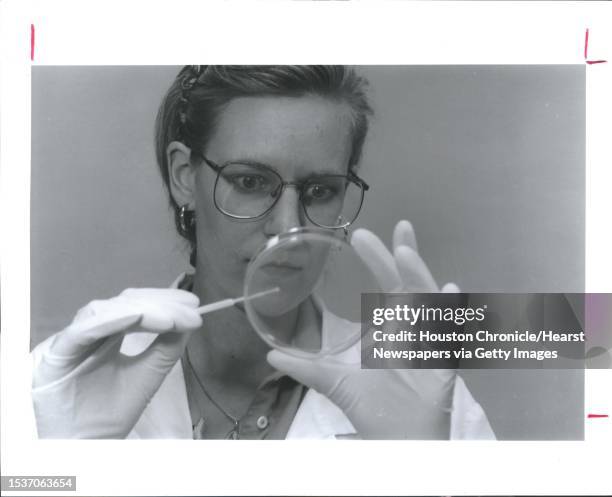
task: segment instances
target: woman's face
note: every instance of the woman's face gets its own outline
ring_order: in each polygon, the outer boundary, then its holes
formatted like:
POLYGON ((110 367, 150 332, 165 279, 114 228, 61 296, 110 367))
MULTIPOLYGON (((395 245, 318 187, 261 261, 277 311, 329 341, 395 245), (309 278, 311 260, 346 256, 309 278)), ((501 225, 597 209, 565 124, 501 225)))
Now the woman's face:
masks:
MULTIPOLYGON (((234 99, 222 111, 214 133, 203 151, 208 159, 220 165, 232 162, 263 164, 273 169, 287 182, 300 182, 320 174, 346 174, 351 150, 351 111, 349 105, 315 96, 297 97, 251 97, 234 99)), ((217 173, 202 162, 195 172, 195 200, 198 271, 202 270, 205 283, 216 295, 241 296, 247 265, 256 253, 271 237, 300 226, 314 226, 306 217, 299 201, 299 193, 293 186, 286 187, 272 210, 261 218, 252 220, 233 219, 220 212, 214 205, 213 191, 217 173)))

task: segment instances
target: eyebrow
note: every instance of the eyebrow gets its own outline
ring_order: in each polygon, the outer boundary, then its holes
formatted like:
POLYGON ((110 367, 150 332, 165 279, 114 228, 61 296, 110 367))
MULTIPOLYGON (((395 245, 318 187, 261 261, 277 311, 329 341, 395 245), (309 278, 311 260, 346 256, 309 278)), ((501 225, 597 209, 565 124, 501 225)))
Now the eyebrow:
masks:
MULTIPOLYGON (((249 166, 261 167, 273 170, 282 177, 283 176, 282 172, 275 167, 269 164, 250 159, 241 159, 239 158, 226 161, 220 165, 225 166, 231 164, 241 164, 249 166)), ((341 174, 334 170, 333 171, 321 169, 310 172, 307 177, 326 176, 345 176, 349 173, 341 174)))

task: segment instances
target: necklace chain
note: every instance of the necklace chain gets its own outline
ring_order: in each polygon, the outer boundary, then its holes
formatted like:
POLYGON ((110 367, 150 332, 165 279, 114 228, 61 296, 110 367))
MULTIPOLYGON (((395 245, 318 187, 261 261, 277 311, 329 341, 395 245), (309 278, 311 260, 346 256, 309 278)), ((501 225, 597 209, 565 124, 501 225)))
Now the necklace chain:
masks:
POLYGON ((223 414, 235 425, 226 436, 226 438, 238 438, 239 434, 240 422, 242 417, 238 418, 234 417, 223 408, 211 395, 207 390, 196 372, 194 367, 190 359, 189 354, 187 348, 185 350, 185 355, 188 365, 191 370, 194 377, 200 388, 209 401, 223 414))

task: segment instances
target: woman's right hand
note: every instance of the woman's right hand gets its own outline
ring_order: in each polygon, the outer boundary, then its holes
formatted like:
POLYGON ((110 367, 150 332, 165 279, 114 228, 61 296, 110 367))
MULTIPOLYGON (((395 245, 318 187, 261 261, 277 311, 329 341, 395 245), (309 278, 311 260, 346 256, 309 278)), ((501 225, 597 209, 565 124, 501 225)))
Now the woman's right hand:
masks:
POLYGON ((182 355, 191 332, 202 326, 202 320, 197 311, 199 300, 193 293, 176 289, 128 289, 112 299, 93 301, 79 311, 70 325, 53 337, 51 344, 43 348, 36 359, 33 377, 33 398, 39 438, 125 438, 131 430, 171 369, 182 355), (159 333, 152 344, 138 356, 129 356, 119 353, 124 333, 136 330, 159 333))

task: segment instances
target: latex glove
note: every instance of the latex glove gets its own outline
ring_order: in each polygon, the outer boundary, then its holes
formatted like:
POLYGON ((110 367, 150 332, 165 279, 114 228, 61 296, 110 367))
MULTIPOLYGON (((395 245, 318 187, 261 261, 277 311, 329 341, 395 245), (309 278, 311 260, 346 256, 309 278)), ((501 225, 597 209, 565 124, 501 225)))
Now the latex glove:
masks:
POLYGON ((50 344, 44 343, 33 351, 35 362, 32 393, 39 438, 125 438, 131 430, 171 369, 182 355, 191 332, 201 326, 202 320, 196 309, 200 300, 190 292, 174 289, 128 289, 116 297, 106 300, 93 301, 79 311, 70 325, 50 339, 50 344), (159 333, 152 344, 142 353, 136 356, 126 356, 119 351, 125 333, 136 330, 159 333))
MULTIPOLYGON (((423 369, 401 370, 361 370, 359 362, 348 364, 333 356, 311 359, 295 357, 273 349, 268 355, 268 360, 274 367, 327 397, 340 408, 351 422, 359 435, 365 439, 448 439, 450 432, 450 414, 456 373, 454 369, 427 370, 423 369)), ((393 238, 393 255, 389 252, 382 241, 372 232, 363 229, 355 230, 350 243, 377 277, 379 285, 384 292, 439 292, 438 287, 428 268, 417 252, 416 240, 412 226, 408 221, 400 221, 395 228, 393 238)), ((442 292, 458 292, 458 287, 450 282, 442 288, 442 292)), ((347 325, 346 334, 355 332, 347 325)), ((342 329, 333 333, 342 333, 342 329)))

